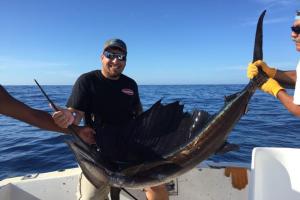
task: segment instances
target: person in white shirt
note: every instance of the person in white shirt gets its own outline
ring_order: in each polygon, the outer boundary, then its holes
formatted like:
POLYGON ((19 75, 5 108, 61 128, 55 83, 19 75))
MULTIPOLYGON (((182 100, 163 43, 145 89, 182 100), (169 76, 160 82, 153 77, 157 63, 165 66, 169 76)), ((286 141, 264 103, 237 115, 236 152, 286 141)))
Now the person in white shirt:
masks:
MULTIPOLYGON (((260 89, 265 92, 270 94, 276 97, 286 108, 289 111, 296 116, 300 118, 300 78, 296 79, 300 76, 300 60, 297 66, 296 70, 287 71, 283 71, 275 68, 269 67, 266 63, 261 60, 255 62, 248 65, 247 73, 247 77, 251 79, 255 77, 258 73, 258 68, 261 68, 269 77, 266 83, 263 84, 260 89), (286 91, 283 86, 278 83, 286 85, 290 85, 295 86, 294 96, 290 96, 286 91)), ((292 32, 291 33, 291 39, 295 42, 296 50, 300 53, 300 11, 297 11, 296 17, 292 27, 291 28, 292 32)))

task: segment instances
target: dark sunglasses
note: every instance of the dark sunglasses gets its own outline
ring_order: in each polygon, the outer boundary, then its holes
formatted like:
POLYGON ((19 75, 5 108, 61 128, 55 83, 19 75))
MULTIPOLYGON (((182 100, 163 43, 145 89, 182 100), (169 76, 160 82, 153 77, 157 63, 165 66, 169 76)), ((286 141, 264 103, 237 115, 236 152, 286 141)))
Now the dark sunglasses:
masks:
POLYGON ((300 34, 300 26, 292 26, 291 29, 294 33, 299 34, 300 34))
POLYGON ((120 61, 125 61, 126 59, 126 55, 122 54, 117 54, 106 51, 104 51, 103 54, 106 58, 111 59, 115 59, 116 58, 120 61))

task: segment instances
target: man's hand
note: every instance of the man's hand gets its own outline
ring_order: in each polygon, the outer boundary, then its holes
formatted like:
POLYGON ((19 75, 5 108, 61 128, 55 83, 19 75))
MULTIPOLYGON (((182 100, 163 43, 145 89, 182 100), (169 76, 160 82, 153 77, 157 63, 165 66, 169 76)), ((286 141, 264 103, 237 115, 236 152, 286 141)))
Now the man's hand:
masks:
POLYGON ((284 90, 284 88, 280 86, 280 85, 277 81, 272 78, 269 78, 261 87, 260 89, 265 92, 274 96, 277 98, 277 95, 280 90, 284 90))
POLYGON ((257 61, 249 64, 247 70, 247 76, 249 79, 253 79, 258 73, 258 68, 260 68, 266 73, 268 77, 273 78, 274 78, 277 71, 277 69, 276 68, 272 68, 267 65, 266 63, 261 60, 259 60, 257 61))
POLYGON ((76 132, 81 139, 88 144, 95 144, 96 142, 95 135, 95 131, 91 128, 87 126, 83 127, 76 126, 78 127, 75 128, 76 132))
POLYGON ((62 128, 66 128, 74 122, 74 116, 73 116, 71 111, 67 109, 60 109, 59 107, 60 110, 53 113, 52 117, 54 121, 58 126, 62 128))

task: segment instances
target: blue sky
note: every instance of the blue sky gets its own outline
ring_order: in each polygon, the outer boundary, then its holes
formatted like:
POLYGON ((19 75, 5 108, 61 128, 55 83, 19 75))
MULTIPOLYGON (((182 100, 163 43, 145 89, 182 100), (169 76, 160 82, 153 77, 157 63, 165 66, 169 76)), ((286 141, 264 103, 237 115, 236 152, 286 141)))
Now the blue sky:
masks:
POLYGON ((145 1, 141 0, 85 1, 49 0, 0 0, 0 83, 4 85, 32 85, 34 77, 42 84, 72 85, 80 74, 96 69, 100 69, 101 65, 99 58, 103 44, 108 38, 117 37, 123 39, 128 45, 128 60, 124 73, 136 80, 138 84, 243 84, 248 82, 245 74, 247 65, 251 60, 257 19, 262 10, 267 9, 264 26, 264 59, 271 65, 286 69, 294 69, 299 57, 290 38, 290 30, 296 10, 300 8, 300 0, 217 0, 213 1, 189 0, 184 1, 160 0, 145 1))

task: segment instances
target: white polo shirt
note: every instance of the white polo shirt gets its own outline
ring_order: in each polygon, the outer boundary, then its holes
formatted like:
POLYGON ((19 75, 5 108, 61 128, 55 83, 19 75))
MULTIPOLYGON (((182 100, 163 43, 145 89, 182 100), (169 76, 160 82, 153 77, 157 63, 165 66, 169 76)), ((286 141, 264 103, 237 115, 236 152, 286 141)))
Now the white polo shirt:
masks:
POLYGON ((295 88, 294 95, 294 101, 293 99, 294 104, 299 105, 300 105, 300 61, 299 61, 296 69, 297 77, 295 88))

